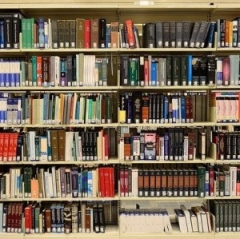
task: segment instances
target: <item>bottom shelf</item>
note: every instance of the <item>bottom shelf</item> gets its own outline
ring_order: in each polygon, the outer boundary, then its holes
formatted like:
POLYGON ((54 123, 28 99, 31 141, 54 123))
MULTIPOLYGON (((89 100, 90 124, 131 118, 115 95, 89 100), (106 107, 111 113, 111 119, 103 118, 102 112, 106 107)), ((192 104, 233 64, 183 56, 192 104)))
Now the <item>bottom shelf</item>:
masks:
POLYGON ((107 233, 84 233, 62 234, 49 233, 41 234, 29 234, 5 233, 0 233, 0 238, 3 239, 39 239, 46 238, 71 239, 88 238, 92 239, 96 238, 101 239, 143 239, 147 238, 152 239, 187 239, 207 237, 207 239, 240 239, 240 232, 218 233, 180 233, 179 231, 175 231, 171 233, 166 233, 158 234, 160 233, 152 234, 143 233, 141 234, 137 233, 133 233, 119 234, 117 226, 111 228, 105 232, 107 233))

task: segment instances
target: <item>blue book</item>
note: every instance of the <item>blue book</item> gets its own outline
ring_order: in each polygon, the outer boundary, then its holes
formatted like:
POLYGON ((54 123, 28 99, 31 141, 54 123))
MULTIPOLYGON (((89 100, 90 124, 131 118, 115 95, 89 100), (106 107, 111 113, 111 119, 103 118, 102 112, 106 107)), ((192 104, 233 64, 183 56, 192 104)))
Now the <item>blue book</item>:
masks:
POLYGON ((72 196, 73 198, 77 198, 78 196, 78 168, 76 167, 72 167, 71 170, 71 176, 72 192, 72 196))
POLYGON ((157 64, 159 63, 154 60, 152 60, 151 65, 151 86, 156 86, 157 84, 157 79, 158 81, 157 76, 157 64))
POLYGON ((181 97, 181 123, 186 123, 186 98, 183 94, 181 97))
POLYGON ((5 43, 4 28, 4 21, 2 20, 0 20, 0 48, 3 49, 5 48, 5 43))
POLYGON ((168 132, 165 132, 164 135, 164 160, 168 160, 169 158, 169 136, 168 132))
POLYGON ((88 195, 87 196, 88 190, 88 172, 85 168, 84 171, 82 173, 82 185, 83 197, 87 197, 88 195))
POLYGON ((106 28, 106 43, 105 44, 106 48, 111 48, 111 28, 112 27, 108 26, 106 28))
POLYGON ((87 182, 88 185, 87 190, 87 195, 88 197, 92 197, 93 195, 93 180, 92 171, 88 171, 87 178, 88 181, 87 182))
POLYGON ((164 123, 168 123, 169 122, 168 118, 169 114, 169 107, 168 96, 164 96, 163 109, 163 115, 164 123))
POLYGON ((188 85, 192 85, 193 81, 192 83, 192 55, 188 55, 187 58, 187 83, 188 85))
POLYGON ((83 193, 82 184, 83 186, 82 182, 83 182, 82 178, 82 174, 80 171, 78 174, 78 197, 83 197, 83 193))
POLYGON ((216 22, 210 22, 210 27, 208 33, 207 39, 206 42, 206 46, 207 48, 211 48, 214 47, 214 40, 216 28, 216 22))
POLYGON ((38 34, 39 48, 44 48, 45 46, 45 42, 44 27, 44 18, 40 17, 38 20, 38 34))
POLYGON ((178 96, 174 95, 172 97, 172 123, 176 123, 177 108, 177 103, 176 105, 177 101, 176 103, 177 99, 177 97, 178 96))
POLYGON ((74 118, 76 123, 80 122, 79 121, 80 111, 80 101, 77 101, 76 104, 75 117, 76 118, 74 118))
POLYGON ((48 160, 48 161, 52 161, 52 154, 51 139, 51 131, 49 130, 45 131, 47 132, 47 152, 48 158, 47 156, 48 160))
POLYGON ((0 100, 0 123, 4 123, 5 122, 4 119, 4 110, 5 112, 4 105, 4 98, 1 97, 0 100))

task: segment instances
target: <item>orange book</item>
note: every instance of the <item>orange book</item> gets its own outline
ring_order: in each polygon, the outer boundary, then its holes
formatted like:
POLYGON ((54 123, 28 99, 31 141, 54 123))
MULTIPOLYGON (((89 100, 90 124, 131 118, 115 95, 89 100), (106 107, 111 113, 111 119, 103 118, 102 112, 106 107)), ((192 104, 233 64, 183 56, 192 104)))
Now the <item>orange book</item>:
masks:
POLYGON ((142 96, 142 121, 143 123, 147 123, 149 119, 149 95, 146 93, 145 92, 142 96))
POLYGON ((34 198, 39 198, 39 183, 37 179, 31 179, 31 197, 34 198))
POLYGON ((37 86, 42 86, 43 74, 43 63, 42 56, 37 56, 37 86))
POLYGON ((132 20, 126 20, 125 23, 126 30, 127 36, 127 40, 129 44, 129 48, 134 48, 136 46, 135 41, 135 39, 133 29, 133 24, 132 20))
POLYGON ((229 47, 229 22, 227 19, 225 22, 225 47, 229 47))
POLYGON ((127 133, 124 133, 124 160, 130 160, 131 156, 131 134, 127 133))
POLYGON ((231 21, 229 21, 229 47, 232 47, 233 45, 233 22, 231 21))
POLYGON ((117 22, 111 22, 111 48, 118 48, 119 46, 119 23, 117 22))
POLYGON ((91 20, 84 20, 84 48, 91 48, 91 20))
POLYGON ((144 59, 144 85, 147 86, 149 85, 149 66, 148 59, 144 59))

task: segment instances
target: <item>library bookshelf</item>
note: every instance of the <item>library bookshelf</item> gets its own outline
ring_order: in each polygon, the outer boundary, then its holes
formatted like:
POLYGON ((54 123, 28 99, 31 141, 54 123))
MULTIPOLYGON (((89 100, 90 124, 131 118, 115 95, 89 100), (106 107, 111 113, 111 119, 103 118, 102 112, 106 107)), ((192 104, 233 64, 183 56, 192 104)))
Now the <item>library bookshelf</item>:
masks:
MULTIPOLYGON (((70 196, 44 197, 31 197, 24 195, 28 183, 23 180, 23 196, 17 191, 9 192, 12 196, 6 196, 2 190, 2 181, 0 204, 18 208, 21 203, 24 207, 28 205, 34 206, 38 205, 51 206, 79 203, 81 209, 82 204, 89 206, 93 209, 95 205, 105 205, 108 211, 105 233, 74 233, 27 233, 23 229, 14 234, 11 230, 15 223, 7 222, 5 226, 7 231, 10 223, 9 232, 0 232, 0 237, 4 239, 49 238, 93 238, 126 239, 134 238, 138 239, 147 238, 177 239, 207 236, 211 239, 239 238, 240 229, 216 232, 216 216, 212 215, 212 227, 209 233, 195 232, 180 232, 174 215, 171 215, 172 228, 170 232, 142 232, 131 230, 126 232, 121 227, 121 215, 123 207, 136 204, 143 205, 148 202, 168 210, 169 200, 172 208, 178 208, 181 204, 197 206, 203 203, 209 206, 211 201, 239 201, 240 195, 216 195, 219 186, 213 178, 214 185, 211 194, 202 197, 198 195, 176 196, 150 196, 140 197, 129 193, 121 181, 121 171, 125 173, 139 184, 139 178, 134 178, 134 170, 138 171, 163 169, 175 171, 198 169, 203 166, 208 169, 217 168, 221 171, 231 168, 238 168, 240 159, 226 159, 223 151, 223 158, 219 159, 219 147, 212 137, 213 132, 233 133, 234 136, 239 134, 240 118, 228 121, 226 113, 222 119, 218 114, 216 104, 225 104, 226 95, 232 92, 231 99, 235 97, 240 105, 239 83, 223 85, 217 83, 218 77, 214 76, 213 82, 193 85, 175 84, 154 85, 124 84, 122 77, 123 66, 122 57, 142 59, 160 58, 189 56, 198 58, 203 57, 214 56, 214 62, 239 54, 239 47, 223 47, 218 45, 219 33, 215 25, 212 46, 200 48, 192 47, 174 47, 158 48, 144 47, 121 48, 118 35, 116 46, 107 48, 66 47, 53 49, 47 42, 47 47, 37 48, 24 46, 27 33, 19 32, 19 47, 15 49, 0 49, 0 91, 4 96, 0 99, 7 98, 21 99, 21 104, 18 109, 22 114, 18 121, 1 121, 2 111, 15 111, 14 108, 7 108, 7 100, 3 105, 0 100, 0 133, 5 132, 5 137, 10 131, 29 135, 35 132, 21 147, 19 160, 4 160, 0 163, 1 169, 1 178, 10 177, 10 182, 19 175, 18 169, 34 169, 30 174, 30 180, 41 172, 52 172, 61 168, 68 170, 79 168, 78 174, 86 170, 94 175, 99 172, 99 178, 91 184, 92 190, 100 190, 101 178, 100 169, 113 170, 115 175, 110 176, 110 171, 104 171, 107 175, 108 185, 114 181, 113 195, 102 196, 100 191, 95 195, 74 197, 70 196), (201 129, 206 129, 204 139, 205 148, 208 148, 207 152, 194 152, 197 156, 192 159, 186 159, 180 158, 180 148, 176 160, 174 151, 173 158, 164 158, 141 160, 132 158, 133 151, 126 160, 125 144, 130 134, 130 142, 143 132, 159 132, 163 134, 173 130, 175 137, 183 137, 183 131, 201 133, 201 129), (44 86, 29 82, 34 79, 27 74, 33 67, 32 62, 34 58, 59 57, 59 62, 70 55, 77 59, 76 73, 80 79, 80 72, 84 71, 83 64, 80 60, 85 56, 94 56, 94 59, 106 60, 108 65, 105 69, 107 73, 106 84, 96 85, 74 83, 72 79, 70 85, 60 82, 44 86), (92 160, 90 158, 80 159, 75 155, 68 155, 64 152, 65 160, 50 160, 38 155, 38 160, 32 159, 32 155, 28 148, 38 145, 43 132, 48 134, 59 129, 70 132, 79 133, 77 137, 96 137, 90 133, 97 129, 97 137, 101 138, 99 143, 108 139, 109 154, 107 158, 92 160), (169 100, 184 97, 194 97, 194 116, 187 121, 181 122, 173 119, 162 122, 156 115, 151 123, 130 120, 132 112, 125 112, 125 122, 121 121, 121 96, 128 97, 135 96, 140 92, 152 97, 165 97, 169 100), (88 100, 89 96, 100 97, 92 101, 104 99, 109 103, 100 110, 105 113, 92 121, 87 118, 82 120, 79 112, 80 122, 70 117, 71 112, 62 110, 63 106, 52 105, 63 98, 71 110, 75 110, 72 101, 81 99, 88 100), (4 59, 10 62, 17 60, 24 63, 19 67, 20 73, 19 83, 13 86, 9 85, 1 86, 1 72, 6 73, 3 63, 4 59), (48 113, 52 106, 52 116, 43 121, 40 117, 45 117, 44 109, 48 107, 48 113), (30 98, 32 103, 27 102, 25 107, 24 100, 30 98), (40 102, 44 97, 49 97, 46 102, 40 102), (30 117, 26 112, 32 107, 30 117), (215 104, 210 104, 214 95, 215 104), (217 102, 217 98, 225 102, 217 102), (22 108, 26 107, 24 115, 22 108), (107 135, 105 138, 100 134, 107 135), (39 114, 40 109, 44 111, 39 114)), ((0 14, 19 12, 26 18, 43 18, 52 25, 51 19, 59 20, 92 19, 105 18, 108 25, 115 21, 121 23, 118 27, 122 28, 122 24, 131 19, 138 30, 138 36, 142 45, 144 36, 143 27, 146 23, 165 22, 190 22, 205 21, 218 23, 218 19, 224 19, 230 21, 239 16, 240 5, 237 0, 227 4, 222 1, 202 1, 193 3, 189 1, 133 1, 121 0, 112 2, 103 0, 95 1, 73 1, 61 0, 50 2, 46 0, 32 2, 28 0, 22 1, 15 0, 11 3, 3 0, 0 5, 0 14)), ((76 150, 75 134, 69 134, 64 146, 65 150, 76 150), (70 142, 73 146, 65 146, 70 142)), ((22 229, 26 227, 23 210, 21 215, 22 221, 22 229)), ((47 187, 49 178, 44 178, 47 187)), ((0 138, 1 151, 4 147, 0 138)), ((101 151, 107 151, 102 144, 101 151)), ((136 138, 140 146, 141 138, 136 138)), ((200 137, 196 143, 202 142, 200 137)), ((212 71, 217 70, 216 65, 212 71)), ((86 71, 93 70, 88 67, 86 71)), ((99 105, 90 107, 103 107, 99 105)), ((93 226, 94 222, 88 222, 93 226)))

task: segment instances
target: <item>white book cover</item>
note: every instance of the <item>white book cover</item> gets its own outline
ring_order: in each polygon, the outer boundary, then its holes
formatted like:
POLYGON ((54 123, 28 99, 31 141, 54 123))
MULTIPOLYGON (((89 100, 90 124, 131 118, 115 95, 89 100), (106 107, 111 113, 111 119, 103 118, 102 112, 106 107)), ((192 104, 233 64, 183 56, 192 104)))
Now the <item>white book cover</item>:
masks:
POLYGON ((56 166, 52 166, 51 168, 52 176, 52 188, 53 194, 52 192, 52 197, 55 198, 57 197, 57 192, 56 177, 56 166))
POLYGON ((190 216, 190 214, 186 207, 184 206, 186 205, 180 205, 180 207, 182 210, 185 216, 186 220, 187 228, 188 232, 192 232, 193 231, 192 228, 190 216))
POLYGON ((237 167, 231 166, 230 168, 229 166, 230 176, 230 195, 232 196, 236 196, 236 189, 237 173, 237 167))
POLYGON ((192 227, 192 231, 194 232, 198 232, 199 230, 198 229, 198 225, 197 216, 193 213, 191 209, 189 210, 191 223, 192 227))
POLYGON ((187 225, 186 217, 185 216, 182 210, 180 209, 175 209, 175 211, 179 227, 180 231, 181 232, 186 233, 184 232, 188 232, 187 225))
POLYGON ((73 154, 72 156, 73 148, 73 140, 74 132, 70 131, 66 131, 65 133, 66 137, 65 146, 65 161, 73 161, 73 154))

